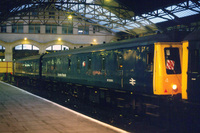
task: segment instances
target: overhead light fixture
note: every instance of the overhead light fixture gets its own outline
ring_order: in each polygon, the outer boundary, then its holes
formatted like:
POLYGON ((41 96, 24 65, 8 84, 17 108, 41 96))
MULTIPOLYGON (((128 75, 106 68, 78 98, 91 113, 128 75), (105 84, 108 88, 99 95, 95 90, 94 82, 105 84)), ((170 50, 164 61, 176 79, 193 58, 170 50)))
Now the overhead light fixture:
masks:
POLYGON ((105 2, 111 2, 111 0, 105 0, 105 2))
POLYGON ((72 19, 72 15, 70 15, 69 14, 68 19, 72 19))

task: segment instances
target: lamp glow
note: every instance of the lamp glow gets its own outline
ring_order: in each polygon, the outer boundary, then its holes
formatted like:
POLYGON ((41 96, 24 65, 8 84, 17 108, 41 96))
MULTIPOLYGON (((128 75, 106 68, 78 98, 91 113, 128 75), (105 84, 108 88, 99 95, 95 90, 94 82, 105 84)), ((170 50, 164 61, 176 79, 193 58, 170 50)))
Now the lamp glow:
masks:
POLYGON ((69 14, 68 19, 72 19, 72 15, 70 15, 69 14))
POLYGON ((105 2, 111 2, 111 0, 105 0, 105 2))
POLYGON ((174 84, 173 83, 172 88, 175 92, 177 90, 177 86, 178 85, 174 84))
POLYGON ((25 40, 27 40, 26 36, 24 39, 25 40))

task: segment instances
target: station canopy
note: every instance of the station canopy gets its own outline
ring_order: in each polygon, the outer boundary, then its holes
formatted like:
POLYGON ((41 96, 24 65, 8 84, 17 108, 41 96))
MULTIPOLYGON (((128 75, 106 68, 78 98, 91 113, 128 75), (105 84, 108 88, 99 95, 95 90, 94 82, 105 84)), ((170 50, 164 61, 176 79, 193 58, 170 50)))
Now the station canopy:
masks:
POLYGON ((80 20, 92 25, 97 26, 103 27, 111 31, 115 32, 125 32, 129 34, 135 35, 149 33, 153 33, 159 30, 161 30, 159 26, 160 23, 168 22, 172 22, 178 24, 176 25, 183 23, 182 18, 194 16, 199 19, 200 9, 200 0, 0 0, 0 24, 10 23, 9 22, 16 23, 20 20, 24 20, 25 23, 30 24, 35 21, 30 16, 34 17, 34 19, 40 20, 42 24, 48 23, 49 19, 54 19, 57 25, 61 25, 64 21, 69 19, 69 16, 74 18, 72 20, 80 20), (43 17, 48 15, 44 13, 48 11, 52 11, 47 14, 52 17, 43 17), (30 14, 30 12, 34 12, 36 14, 30 14), (59 17, 60 16, 65 16, 65 18, 59 17))

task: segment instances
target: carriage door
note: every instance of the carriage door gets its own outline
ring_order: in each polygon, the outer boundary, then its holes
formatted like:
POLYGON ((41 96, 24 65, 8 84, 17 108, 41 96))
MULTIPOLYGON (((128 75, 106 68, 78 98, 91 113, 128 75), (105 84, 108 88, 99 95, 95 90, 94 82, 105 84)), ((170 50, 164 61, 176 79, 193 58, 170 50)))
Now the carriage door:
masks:
POLYGON ((123 75, 124 75, 123 68, 123 55, 121 53, 117 55, 117 59, 118 69, 117 67, 120 78, 120 80, 121 88, 125 87, 124 86, 123 80, 124 82, 123 75))
POLYGON ((200 44, 191 44, 190 42, 189 53, 189 57, 188 74, 188 88, 187 86, 188 100, 190 100, 191 101, 200 103, 200 96, 199 98, 200 92, 199 84, 200 82, 200 48, 199 46, 200 44))

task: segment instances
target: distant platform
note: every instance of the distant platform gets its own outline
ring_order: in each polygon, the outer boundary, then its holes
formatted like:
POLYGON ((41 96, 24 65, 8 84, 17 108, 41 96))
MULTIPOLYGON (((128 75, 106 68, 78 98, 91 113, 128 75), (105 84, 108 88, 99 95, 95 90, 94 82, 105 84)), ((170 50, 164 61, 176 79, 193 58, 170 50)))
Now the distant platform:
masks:
POLYGON ((32 94, 19 88, 6 83, 0 81, 0 133, 120 133, 127 133, 124 130, 117 128, 84 115, 62 106, 48 100, 32 94))

